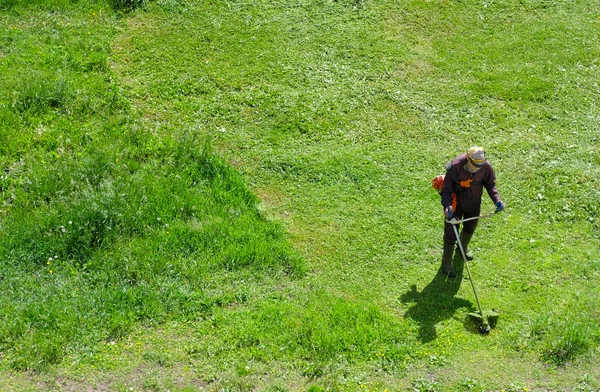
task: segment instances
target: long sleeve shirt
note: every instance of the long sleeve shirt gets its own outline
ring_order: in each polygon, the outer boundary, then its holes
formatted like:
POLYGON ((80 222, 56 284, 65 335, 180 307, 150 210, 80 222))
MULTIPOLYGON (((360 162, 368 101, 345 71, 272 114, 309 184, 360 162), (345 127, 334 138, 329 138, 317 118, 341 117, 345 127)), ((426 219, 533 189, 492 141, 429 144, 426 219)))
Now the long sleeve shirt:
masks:
POLYGON ((466 154, 462 154, 447 164, 447 170, 442 191, 442 204, 445 209, 451 205, 452 193, 457 194, 457 209, 464 211, 479 211, 481 207, 483 189, 485 188, 489 196, 494 204, 501 200, 500 196, 495 184, 496 178, 494 171, 490 163, 487 160, 482 167, 475 173, 468 172, 464 167, 468 159, 466 154))

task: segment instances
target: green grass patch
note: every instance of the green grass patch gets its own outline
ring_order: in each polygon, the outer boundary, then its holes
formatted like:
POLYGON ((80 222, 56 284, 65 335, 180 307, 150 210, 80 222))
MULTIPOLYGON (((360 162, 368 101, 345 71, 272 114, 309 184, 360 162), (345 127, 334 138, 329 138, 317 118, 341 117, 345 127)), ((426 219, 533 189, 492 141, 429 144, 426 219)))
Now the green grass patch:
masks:
POLYGON ((410 323, 389 317, 370 304, 336 297, 322 291, 307 294, 301 301, 282 301, 278 299, 263 302, 255 309, 237 314, 221 313, 211 321, 209 328, 220 327, 229 339, 224 345, 233 349, 249 349, 253 356, 260 360, 272 360, 276 358, 299 358, 319 364, 325 364, 339 356, 351 361, 359 360, 365 357, 375 359, 380 355, 389 361, 390 367, 402 367, 414 352, 415 338, 406 338, 412 331, 410 323))

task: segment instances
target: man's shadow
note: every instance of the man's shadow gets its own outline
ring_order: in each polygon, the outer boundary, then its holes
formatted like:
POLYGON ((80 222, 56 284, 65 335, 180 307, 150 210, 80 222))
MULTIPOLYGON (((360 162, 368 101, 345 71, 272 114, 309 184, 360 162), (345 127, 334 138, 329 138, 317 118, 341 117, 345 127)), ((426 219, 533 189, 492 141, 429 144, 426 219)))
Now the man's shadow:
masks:
POLYGON ((444 320, 452 318, 457 309, 462 308, 466 308, 470 311, 474 311, 474 306, 470 301, 460 298, 455 297, 460 287, 463 277, 464 262, 460 255, 456 255, 453 260, 453 264, 457 275, 455 279, 448 278, 440 269, 431 282, 420 292, 417 291, 416 285, 412 285, 409 291, 403 294, 400 299, 404 303, 416 303, 403 315, 419 323, 419 335, 418 337, 421 342, 428 342, 436 339, 436 324, 444 320))

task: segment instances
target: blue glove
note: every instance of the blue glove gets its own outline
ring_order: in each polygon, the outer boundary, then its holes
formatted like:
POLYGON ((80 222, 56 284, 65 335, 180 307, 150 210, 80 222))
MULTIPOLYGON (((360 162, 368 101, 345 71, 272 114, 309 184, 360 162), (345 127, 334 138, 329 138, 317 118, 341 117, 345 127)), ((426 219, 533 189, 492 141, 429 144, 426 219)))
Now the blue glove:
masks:
POLYGON ((451 219, 453 215, 453 211, 454 213, 452 206, 448 206, 445 211, 445 216, 446 214, 447 219, 451 219))
POLYGON ((504 202, 500 201, 499 201, 495 204, 496 208, 495 212, 497 213, 500 212, 505 209, 506 206, 504 202))

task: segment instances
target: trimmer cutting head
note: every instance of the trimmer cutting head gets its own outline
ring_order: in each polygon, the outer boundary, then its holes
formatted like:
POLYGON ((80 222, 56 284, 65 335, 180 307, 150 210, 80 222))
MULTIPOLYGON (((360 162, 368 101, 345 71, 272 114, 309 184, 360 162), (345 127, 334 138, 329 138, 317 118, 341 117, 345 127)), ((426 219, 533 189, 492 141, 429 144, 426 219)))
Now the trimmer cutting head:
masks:
POLYGON ((466 314, 471 319, 478 325, 478 329, 481 334, 489 334, 492 328, 496 325, 499 315, 497 312, 491 310, 483 312, 483 315, 479 313, 473 312, 466 314))

